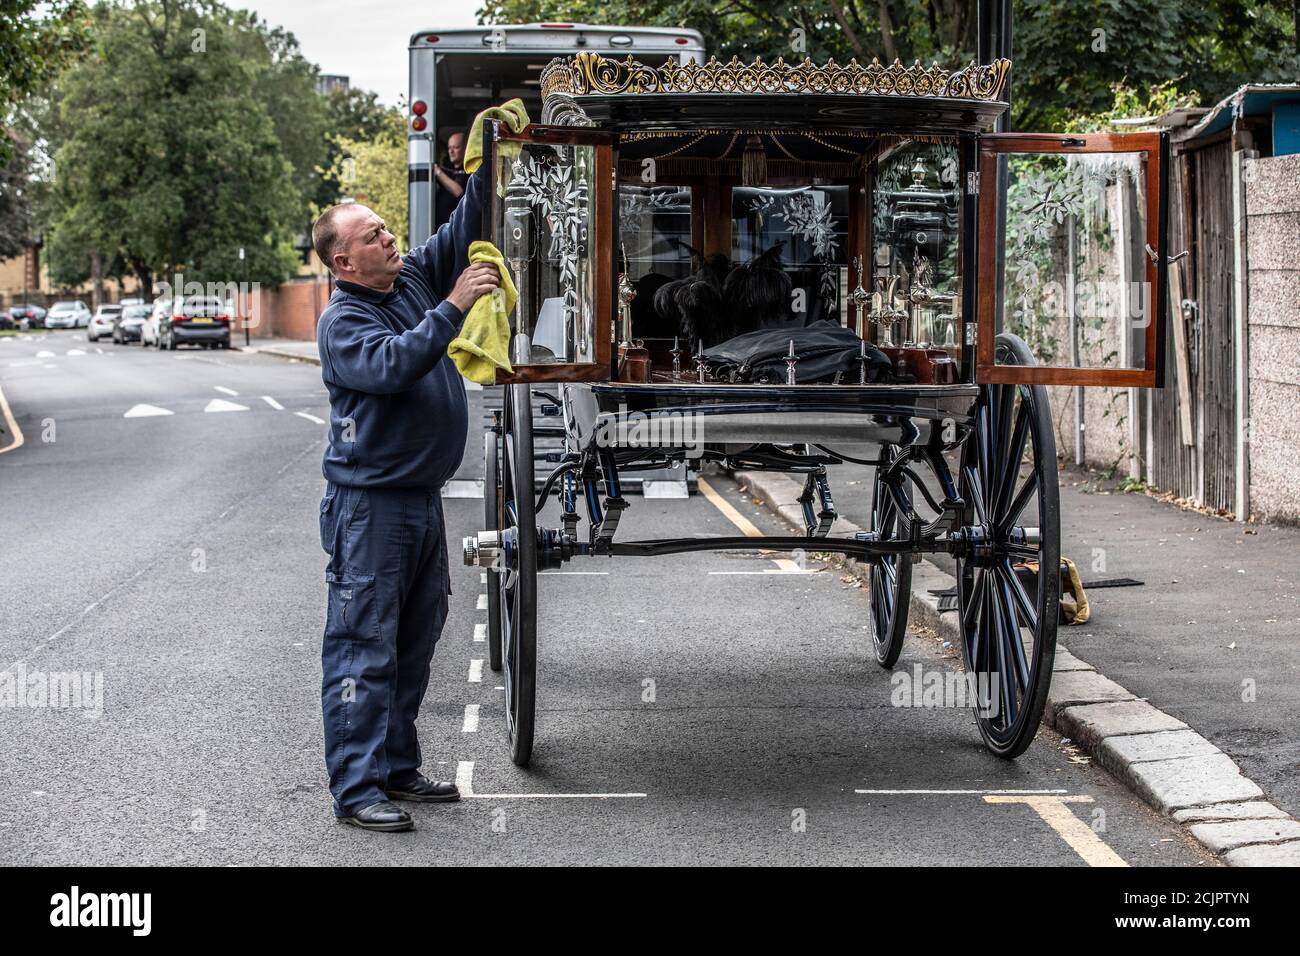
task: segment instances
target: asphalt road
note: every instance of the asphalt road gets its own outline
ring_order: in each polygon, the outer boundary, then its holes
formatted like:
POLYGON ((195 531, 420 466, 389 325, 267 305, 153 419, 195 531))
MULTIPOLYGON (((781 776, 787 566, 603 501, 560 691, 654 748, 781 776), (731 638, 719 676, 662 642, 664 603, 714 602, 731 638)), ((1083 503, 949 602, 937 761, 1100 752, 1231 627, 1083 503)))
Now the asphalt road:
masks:
MULTIPOLYGON (((417 864, 537 863, 1048 864, 1215 865, 1197 845, 1047 733, 1018 762, 1002 762, 983 751, 968 709, 892 707, 890 678, 868 656, 865 592, 812 561, 802 568, 758 552, 579 561, 541 579, 539 735, 531 769, 514 768, 504 747, 501 691, 476 635, 486 620, 480 571, 453 564, 453 603, 420 723, 428 774, 459 779, 469 798, 454 806, 415 807, 416 832, 372 835, 333 822, 323 767, 318 689, 325 563, 316 528, 324 425, 328 407, 316 367, 240 352, 159 351, 86 343, 83 334, 0 340, 0 384, 26 441, 0 458, 0 670, 102 675, 102 708, 0 706, 0 863, 417 864), (140 404, 174 413, 126 418, 140 404)), ((685 501, 633 499, 619 538, 737 533, 733 519, 706 494, 685 501)), ((481 500, 449 497, 445 504, 453 557, 462 535, 480 528, 481 500)), ((911 637, 898 668, 952 668, 951 654, 923 635, 911 637)), ((705 479, 736 512, 766 531, 777 530, 723 478, 705 479)))

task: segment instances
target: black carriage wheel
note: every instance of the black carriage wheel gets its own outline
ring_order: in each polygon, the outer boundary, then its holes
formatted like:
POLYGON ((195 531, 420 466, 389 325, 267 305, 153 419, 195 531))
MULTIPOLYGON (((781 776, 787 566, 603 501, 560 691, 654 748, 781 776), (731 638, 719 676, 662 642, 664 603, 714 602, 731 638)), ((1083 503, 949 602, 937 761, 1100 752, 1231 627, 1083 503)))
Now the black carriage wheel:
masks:
MULTIPOLYGON (((966 531, 974 542, 971 552, 958 563, 958 613, 967 672, 976 675, 976 721, 985 744, 997 755, 1011 759, 1022 753, 1034 739, 1045 705, 1054 662, 1059 596, 1059 502, 1054 435, 1046 389, 1039 385, 984 385, 976 406, 974 431, 963 447, 960 479, 962 495, 967 504, 966 531), (1017 565, 1038 564, 1036 595, 1030 596, 1017 573, 1017 565), (983 697, 991 694, 995 707, 983 697)), ((1024 341, 1005 332, 997 337, 995 347, 997 364, 1035 365, 1035 361, 1024 341)))
MULTIPOLYGON (((500 452, 501 438, 496 432, 489 430, 485 432, 484 473, 484 494, 485 531, 498 531, 500 527, 498 515, 501 508, 502 490, 500 479, 500 452)), ((491 568, 486 571, 488 607, 487 639, 490 670, 497 672, 502 670, 501 638, 500 576, 496 570, 491 568)))
POLYGON ((512 760, 518 766, 527 766, 531 757, 535 720, 537 544, 534 494, 535 485, 530 394, 527 385, 508 385, 506 391, 502 438, 501 474, 503 490, 498 524, 508 544, 503 549, 503 577, 500 588, 501 645, 507 721, 507 734, 512 760))
MULTIPOLYGON (((908 555, 881 556, 869 569, 870 602, 870 627, 876 659, 882 667, 893 668, 903 647, 910 606, 912 563, 908 555)), ((906 518, 900 513, 896 502, 879 476, 881 468, 877 467, 873 487, 871 529, 883 541, 898 541, 910 536, 906 518)), ((880 456, 882 461, 892 458, 896 451, 893 446, 883 445, 880 456)), ((911 501, 905 484, 903 490, 904 498, 911 501)))

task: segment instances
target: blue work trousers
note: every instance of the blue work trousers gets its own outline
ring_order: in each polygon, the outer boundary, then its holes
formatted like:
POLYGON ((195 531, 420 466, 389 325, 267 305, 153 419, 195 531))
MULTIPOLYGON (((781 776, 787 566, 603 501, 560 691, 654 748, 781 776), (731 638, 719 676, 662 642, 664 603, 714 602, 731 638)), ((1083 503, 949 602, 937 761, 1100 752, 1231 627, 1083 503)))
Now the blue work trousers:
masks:
POLYGON ((320 507, 320 542, 330 557, 326 572, 328 602, 322 652, 322 704, 326 763, 336 816, 350 816, 363 807, 386 799, 384 790, 414 781, 422 761, 415 724, 429 679, 431 657, 446 620, 450 582, 441 497, 438 491, 355 488, 328 483, 320 507))

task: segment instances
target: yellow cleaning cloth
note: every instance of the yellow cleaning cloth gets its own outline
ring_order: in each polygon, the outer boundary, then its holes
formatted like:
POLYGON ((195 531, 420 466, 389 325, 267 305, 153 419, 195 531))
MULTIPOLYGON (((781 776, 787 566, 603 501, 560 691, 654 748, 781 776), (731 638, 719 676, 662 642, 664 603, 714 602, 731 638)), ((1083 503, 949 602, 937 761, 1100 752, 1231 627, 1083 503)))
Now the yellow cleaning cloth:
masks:
MULTIPOLYGON (((518 134, 531 123, 522 99, 514 98, 499 106, 491 107, 479 113, 472 124, 464 158, 464 169, 469 173, 474 173, 482 163, 483 151, 484 124, 487 119, 500 120, 510 132, 518 134)), ((519 151, 520 143, 502 143, 497 147, 504 155, 511 157, 519 151)))
POLYGON ((500 288, 492 293, 480 296, 471 307, 462 324, 460 333, 448 346, 447 352, 464 378, 482 385, 493 385, 496 379, 496 369, 513 372, 508 356, 511 333, 507 317, 517 301, 517 292, 502 255, 491 242, 476 240, 469 247, 469 263, 491 262, 497 266, 501 281, 500 288))

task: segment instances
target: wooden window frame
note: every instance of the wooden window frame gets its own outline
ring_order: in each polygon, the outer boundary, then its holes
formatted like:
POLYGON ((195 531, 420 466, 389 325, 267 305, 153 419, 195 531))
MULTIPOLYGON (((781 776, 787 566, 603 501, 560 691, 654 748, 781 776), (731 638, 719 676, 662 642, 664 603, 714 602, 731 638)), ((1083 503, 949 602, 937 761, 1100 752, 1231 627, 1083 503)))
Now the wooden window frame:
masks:
POLYGON ((1167 217, 1168 135, 1157 132, 1069 134, 1003 133, 982 135, 977 143, 980 184, 978 211, 976 381, 981 384, 1029 384, 1151 388, 1163 385, 1163 357, 1167 304, 1167 217), (1001 214, 997 174, 999 157, 1014 154, 1079 154, 1083 153, 1143 153, 1146 194, 1144 277, 1148 287, 1155 292, 1145 336, 1144 367, 1132 369, 997 365, 994 357, 995 319, 997 308, 999 250, 997 241, 1001 214))
MULTIPOLYGON (((595 215, 591 241, 594 269, 595 361, 588 363, 515 364, 513 374, 496 370, 497 385, 551 382, 602 382, 611 380, 617 273, 615 268, 614 209, 617 200, 616 161, 614 153, 615 135, 610 132, 580 127, 568 127, 532 124, 516 135, 491 122, 492 136, 485 135, 484 163, 491 163, 489 195, 485 208, 485 234, 500 249, 496 225, 496 197, 495 144, 506 141, 524 144, 590 146, 597 147, 593 191, 590 200, 595 215)), ((521 324, 516 315, 516 327, 521 324)))

